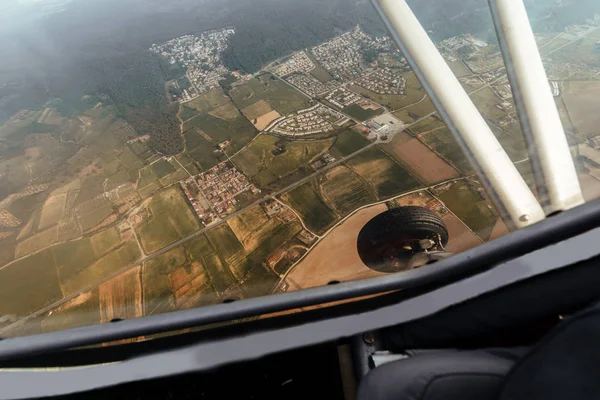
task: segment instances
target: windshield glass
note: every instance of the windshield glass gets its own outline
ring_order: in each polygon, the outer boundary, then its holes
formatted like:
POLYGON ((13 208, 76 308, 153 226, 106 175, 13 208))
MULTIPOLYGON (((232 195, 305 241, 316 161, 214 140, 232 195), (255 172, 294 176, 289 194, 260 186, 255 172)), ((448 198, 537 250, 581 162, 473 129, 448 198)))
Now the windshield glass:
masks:
MULTIPOLYGON (((420 263, 414 255, 436 248, 441 258, 508 234, 510 225, 501 215, 369 1, 323 0, 180 0, 165 2, 150 0, 3 0, 0 4, 0 336, 27 335, 144 316, 405 271, 420 263), (387 211, 407 206, 425 207, 395 213, 393 226, 416 226, 425 236, 403 236, 400 249, 410 255, 406 259, 378 248, 385 265, 359 253, 359 234, 369 221, 387 211)), ((600 3, 596 0, 525 0, 586 201, 600 195, 600 96, 600 3)), ((422 0, 408 2, 523 177, 537 194, 528 155, 486 0, 422 0)), ((375 243, 365 227, 365 246, 375 243)), ((388 222, 375 219, 376 228, 388 222)))

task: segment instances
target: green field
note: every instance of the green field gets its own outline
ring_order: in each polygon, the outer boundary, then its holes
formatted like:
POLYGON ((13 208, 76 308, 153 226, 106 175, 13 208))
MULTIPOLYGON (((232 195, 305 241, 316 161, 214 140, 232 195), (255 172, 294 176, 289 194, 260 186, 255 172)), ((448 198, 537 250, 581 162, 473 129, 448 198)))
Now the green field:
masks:
POLYGON ((184 104, 183 106, 196 111, 206 114, 212 110, 229 102, 230 102, 229 98, 225 95, 220 87, 217 87, 184 104))
POLYGON ((96 255, 93 249, 91 241, 89 238, 82 239, 70 242, 58 244, 52 248, 56 265, 61 282, 65 282, 77 273, 92 264, 96 259, 96 255))
POLYGON ((95 254, 99 256, 103 254, 111 248, 120 242, 120 237, 119 233, 115 227, 103 231, 91 237, 91 244, 95 254))
POLYGON ((211 280, 214 287, 217 291, 222 292, 225 290, 235 282, 235 281, 228 267, 223 265, 221 261, 205 235, 201 235, 192 239, 185 244, 188 253, 192 259, 202 262, 211 280))
POLYGON ((161 179, 168 175, 169 175, 174 172, 175 172, 175 168, 166 160, 165 159, 161 159, 156 162, 152 164, 152 168, 158 178, 161 179))
POLYGON ((251 79, 248 83, 233 88, 229 93, 232 98, 239 109, 242 109, 260 100, 265 100, 277 111, 282 115, 288 114, 310 106, 310 99, 292 87, 270 74, 264 74, 259 77, 251 79))
POLYGON ((223 224, 208 231, 207 236, 212 245, 216 248, 219 253, 224 260, 228 260, 236 254, 236 253, 245 250, 231 229, 227 224, 223 224))
POLYGON ((243 283, 242 288, 248 297, 258 297, 267 295, 271 293, 275 285, 278 283, 279 279, 273 272, 259 265, 250 273, 250 274, 246 281, 243 283))
POLYGON ((376 110, 370 109, 363 109, 360 105, 354 104, 345 108, 341 111, 362 122, 370 119, 382 114, 385 110, 381 108, 376 110))
POLYGON ((276 219, 270 219, 265 225, 253 233, 253 238, 254 244, 249 251, 243 252, 238 252, 229 262, 231 271, 239 279, 243 278, 246 274, 258 267, 265 261, 272 252, 285 243, 301 231, 302 227, 299 223, 295 222, 289 224, 283 223, 276 219))
POLYGON ((23 317, 62 298, 62 294, 58 279, 58 275, 51 250, 45 250, 15 262, 0 269, 0 315, 12 315, 18 317, 23 317))
POLYGON ((469 174, 473 172, 473 170, 467 158, 455 140, 448 128, 443 128, 428 133, 422 136, 422 140, 431 148, 458 169, 464 173, 469 174))
POLYGON ((337 139, 333 147, 336 150, 344 157, 349 155, 368 145, 370 142, 363 136, 359 133, 354 130, 350 129, 340 134, 337 139))
POLYGON ((306 51, 305 53, 315 66, 309 73, 314 77, 320 81, 324 83, 332 80, 333 79, 329 73, 313 56, 310 51, 306 51))
POLYGON ((185 123, 183 129, 186 134, 186 143, 192 140, 188 149, 191 150, 195 148, 194 144, 198 145, 204 138, 197 139, 192 137, 189 140, 186 133, 194 128, 200 129, 204 132, 213 140, 213 146, 226 140, 231 140, 230 152, 235 152, 239 150, 244 146, 255 136, 257 132, 253 125, 245 118, 241 116, 230 121, 224 120, 205 114, 201 114, 185 123))
POLYGON ((260 186, 264 187, 268 185, 278 178, 292 173, 302 166, 310 162, 328 150, 334 140, 333 138, 323 140, 311 141, 287 141, 279 139, 275 137, 263 134, 259 136, 247 147, 231 160, 248 176, 260 186), (279 147, 285 147, 286 151, 276 156, 271 152, 279 147))
POLYGON ((182 247, 178 247, 144 263, 142 270, 143 293, 144 303, 144 315, 149 315, 163 313, 175 310, 175 304, 170 284, 169 273, 187 264, 186 257, 182 247))
POLYGON ((420 185, 416 179, 409 174, 406 170, 377 148, 373 147, 361 153, 350 159, 347 163, 350 167, 374 187, 380 200, 386 198, 411 190, 418 188, 420 185))
POLYGON ((448 189, 438 194, 439 197, 453 213, 475 232, 481 239, 486 240, 488 239, 494 224, 498 216, 494 212, 487 208, 487 203, 478 192, 468 186, 465 182, 461 181, 454 184, 448 189))
POLYGON ((126 242, 119 248, 111 252, 91 265, 81 270, 66 281, 62 281, 61 285, 63 292, 67 295, 84 289, 91 284, 99 281, 138 260, 141 255, 136 241, 132 239, 126 242))
POLYGON ((182 121, 186 121, 198 115, 199 113, 198 111, 183 104, 181 104, 179 110, 178 114, 178 118, 182 121))
POLYGON ((340 215, 344 216, 363 205, 377 201, 377 197, 371 188, 366 184, 353 172, 348 168, 344 166, 339 166, 326 173, 324 178, 320 181, 323 195, 340 215))
POLYGON ((445 124, 433 116, 432 116, 410 127, 410 130, 417 135, 437 129, 445 126, 445 124))
POLYGON ((315 181, 310 181, 293 189, 281 197, 283 201, 289 204, 296 210, 310 230, 318 234, 322 233, 328 228, 335 223, 338 218, 334 211, 327 206, 315 187, 315 181))
POLYGON ((154 196, 148 206, 152 215, 151 219, 143 223, 136 229, 141 241, 142 245, 147 253, 152 253, 170 244, 191 234, 199 229, 199 224, 195 216, 190 209, 187 202, 179 188, 172 188, 159 193, 154 196))
POLYGON ((151 166, 149 166, 139 170, 139 179, 137 182, 137 188, 140 189, 150 185, 151 184, 155 183, 159 179, 158 178, 155 174, 151 166))
POLYGON ((219 161, 218 155, 214 152, 215 148, 214 144, 207 141, 207 140, 194 130, 190 130, 183 135, 186 143, 186 154, 195 161, 205 170, 217 165, 219 161))

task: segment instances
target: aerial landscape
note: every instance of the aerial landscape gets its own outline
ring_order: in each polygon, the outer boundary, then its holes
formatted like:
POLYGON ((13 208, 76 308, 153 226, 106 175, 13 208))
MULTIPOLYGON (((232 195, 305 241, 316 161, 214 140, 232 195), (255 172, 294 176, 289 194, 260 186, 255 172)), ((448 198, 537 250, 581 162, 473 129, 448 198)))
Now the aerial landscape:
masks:
MULTIPOLYGON (((459 253, 509 232, 470 164, 368 1, 335 0, 327 7, 315 0, 308 6, 288 1, 260 0, 261 7, 230 1, 177 2, 169 6, 154 4, 146 11, 137 0, 104 3, 84 12, 79 1, 51 1, 18 4, 0 11, 0 19, 22 17, 23 25, 4 24, 0 34, 10 38, 0 48, 0 336, 27 335, 151 315, 382 275, 362 264, 355 247, 359 230, 373 217, 389 209, 407 205, 425 206, 443 218, 451 235, 447 250, 459 253), (100 26, 85 24, 98 18, 110 19, 110 33, 100 26), (242 7, 245 19, 236 13, 242 7)), ((592 1, 529 0, 534 31, 587 200, 600 197, 600 5, 592 1)), ((529 185, 535 190, 527 152, 506 72, 484 1, 458 2, 457 22, 440 26, 448 18, 441 10, 415 2, 415 9, 443 56, 529 185)))

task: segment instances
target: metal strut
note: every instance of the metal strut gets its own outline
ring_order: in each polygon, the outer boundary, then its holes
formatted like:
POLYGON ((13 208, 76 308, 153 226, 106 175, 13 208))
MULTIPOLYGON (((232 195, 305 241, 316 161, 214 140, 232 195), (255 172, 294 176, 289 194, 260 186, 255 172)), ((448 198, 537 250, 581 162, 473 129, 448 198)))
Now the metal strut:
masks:
MULTIPOLYGON (((435 106, 438 112, 473 165, 489 195, 512 227, 520 228, 545 219, 545 214, 541 206, 458 80, 408 5, 405 0, 372 0, 375 7, 383 19, 403 54, 435 106)), ((574 166, 543 67, 527 17, 521 0, 489 0, 491 4, 501 4, 502 12, 497 12, 494 18, 503 33, 512 32, 501 37, 501 48, 507 65, 511 66, 516 58, 520 60, 518 68, 506 68, 513 76, 511 80, 519 113, 527 138, 526 143, 534 166, 540 173, 536 175, 536 186, 547 188, 550 205, 546 207, 547 213, 567 209, 583 202, 574 166), (522 6, 519 23, 528 29, 517 33, 512 23, 504 20, 515 18, 514 9, 522 6), (538 63, 523 62, 522 55, 524 51, 537 54, 538 63), (538 104, 537 95, 543 81, 542 98, 538 104), (544 122, 545 114, 552 116, 544 122), (541 152, 535 150, 538 145, 541 152)))

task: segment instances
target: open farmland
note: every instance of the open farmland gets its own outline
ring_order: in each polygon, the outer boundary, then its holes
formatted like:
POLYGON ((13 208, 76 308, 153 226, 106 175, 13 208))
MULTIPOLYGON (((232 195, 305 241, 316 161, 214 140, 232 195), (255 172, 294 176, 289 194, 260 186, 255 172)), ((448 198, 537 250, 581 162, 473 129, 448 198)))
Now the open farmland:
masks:
POLYGON ((194 129, 185 133, 184 137, 186 144, 186 154, 195 161, 205 170, 209 169, 218 164, 219 160, 218 156, 215 152, 215 143, 209 141, 194 129))
POLYGON ((366 146, 370 143, 366 138, 359 133, 353 129, 349 129, 338 135, 338 137, 333 147, 338 153, 343 157, 347 156, 357 151, 366 146))
POLYGON ((50 196, 43 206, 39 225, 39 229, 42 230, 57 224, 61 220, 63 216, 65 204, 67 199, 67 193, 61 193, 54 195, 50 196))
POLYGON ((200 113, 206 114, 213 110, 230 102, 229 98, 225 95, 220 87, 211 90, 188 102, 184 103, 183 106, 197 111, 200 113))
POLYGON ((43 249, 55 243, 58 239, 58 230, 56 226, 55 227, 48 229, 18 243, 15 252, 15 258, 20 258, 30 254, 34 253, 43 249))
POLYGON ((489 208, 487 202, 483 196, 463 181, 449 185, 445 185, 436 190, 439 191, 438 196, 450 210, 477 234, 481 239, 486 240, 489 238, 492 229, 497 218, 497 214, 493 208, 489 208))
POLYGON ((445 124, 434 116, 432 116, 410 127, 410 129, 414 134, 418 135, 423 133, 432 131, 439 128, 444 128, 445 124))
POLYGON ((371 148, 354 157, 347 162, 350 167, 372 185, 376 190, 378 197, 382 199, 396 195, 406 191, 413 190, 421 186, 408 172, 379 149, 375 148, 371 148))
POLYGON ((261 100, 265 100, 271 107, 282 115, 288 114, 310 106, 310 99, 299 92, 287 84, 270 74, 263 74, 256 78, 251 79, 246 84, 235 87, 229 93, 232 98, 240 110, 261 100))
POLYGON ((141 266, 136 267, 113 278, 99 285, 100 319, 102 323, 109 322, 115 319, 128 319, 137 318, 143 316, 143 309, 141 279, 141 266))
POLYGON ((168 161, 164 159, 161 159, 156 162, 152 164, 152 168, 158 178, 161 179, 169 175, 174 172, 175 172, 175 168, 168 161))
POLYGON ((141 224, 136 230, 140 238, 143 247, 146 253, 151 253, 160 249, 167 245, 191 234, 199 229, 199 224, 195 216, 190 209, 187 202, 182 193, 177 186, 163 191, 154 196, 148 206, 152 215, 151 219, 141 224))
POLYGON ((260 206, 255 206, 246 211, 242 214, 231 219, 227 222, 237 238, 242 243, 255 231, 259 229, 267 223, 269 219, 266 214, 260 206))
POLYGON ((201 235, 192 239, 185 244, 188 253, 192 259, 203 264, 206 272, 215 290, 221 293, 231 286, 235 281, 228 267, 222 263, 219 257, 205 235, 201 235))
POLYGON ((174 310, 175 300, 173 296, 169 274, 178 269, 185 266, 187 262, 186 255, 183 247, 178 247, 144 263, 142 270, 143 295, 144 315, 150 315, 172 311, 174 310))
POLYGON ((119 247, 89 266, 81 270, 65 281, 61 280, 61 285, 63 292, 67 295, 76 292, 85 288, 92 282, 97 282, 103 279, 138 260, 141 255, 137 243, 133 240, 129 240, 119 247))
POLYGON ((274 287, 279 281, 279 277, 271 271, 259 265, 253 270, 243 284, 242 288, 246 295, 251 298, 254 297, 258 297, 267 295, 271 293, 274 287))
POLYGON ((227 224, 223 224, 207 232, 207 236, 211 243, 217 250, 224 260, 228 260, 238 252, 243 250, 243 246, 237 238, 231 229, 227 224))
POLYGON ((467 76, 472 75, 472 73, 469 69, 462 61, 458 60, 456 61, 447 61, 448 66, 450 67, 453 72, 455 76, 459 78, 467 76))
POLYGON ((83 293, 70 300, 54 309, 41 320, 41 328, 42 332, 46 333, 68 329, 94 325, 100 323, 100 312, 99 293, 97 287, 96 289, 83 293))
POLYGON ((597 100, 600 95, 600 82, 588 81, 573 81, 571 82, 564 82, 564 92, 563 96, 571 119, 576 127, 577 133, 588 138, 598 135, 598 126, 600 126, 600 114, 598 110, 597 100))
POLYGON ((259 136, 248 146, 241 152, 231 159, 242 171, 246 175, 260 186, 267 186, 279 177, 285 176, 295 172, 299 168, 317 158, 330 148, 334 141, 334 138, 312 141, 285 141, 272 136, 263 134, 259 136), (279 148, 286 149, 283 153, 276 155, 272 153, 279 148))
POLYGON ((296 210, 310 230, 318 234, 322 233, 334 223, 338 218, 334 211, 328 207, 318 192, 314 181, 310 181, 295 188, 281 196, 282 200, 293 207, 296 210))
MULTIPOLYGON (((240 116, 232 120, 223 120, 207 114, 201 114, 183 124, 183 129, 185 133, 193 129, 201 129, 206 135, 212 139, 214 146, 227 140, 231 140, 230 148, 233 153, 239 150, 249 142, 256 134, 256 130, 252 124, 244 117, 240 116)), ((190 153, 193 149, 192 147, 187 149, 190 153)))
POLYGON ((229 260, 230 269, 237 278, 241 279, 248 274, 261 266, 271 253, 291 239, 303 229, 298 222, 285 223, 276 218, 271 218, 265 225, 251 234, 244 242, 245 249, 236 253, 234 257, 229 260))
POLYGON ((424 145, 417 138, 412 138, 409 134, 402 132, 394 137, 391 143, 381 145, 382 149, 391 155, 421 181, 427 185, 438 183, 458 177, 459 175, 455 169, 424 145))
POLYGON ((244 115, 250 120, 255 120, 261 116, 270 112, 273 111, 269 103, 264 100, 260 100, 246 107, 241 110, 244 115))
POLYGON ((423 135, 421 138, 427 145, 462 172, 467 174, 473 172, 471 165, 466 156, 462 151, 458 144, 455 140, 448 128, 444 128, 435 130, 423 135))
POLYGON ((59 283, 57 270, 50 250, 46 250, 6 265, 0 269, 0 315, 23 317, 37 310, 62 298, 62 292, 59 283))
POLYGON ((350 169, 344 166, 338 166, 327 172, 324 177, 320 182, 323 195, 338 213, 342 216, 346 215, 357 208, 366 204, 377 201, 377 197, 371 188, 364 182, 350 169))

